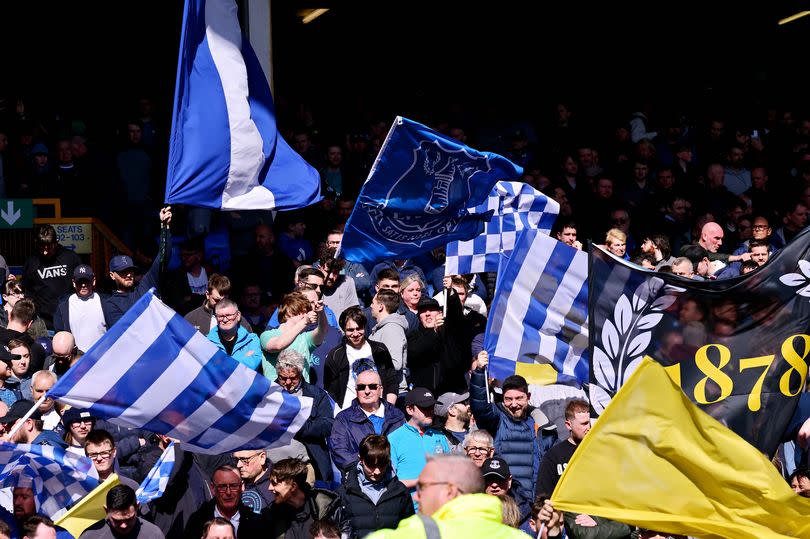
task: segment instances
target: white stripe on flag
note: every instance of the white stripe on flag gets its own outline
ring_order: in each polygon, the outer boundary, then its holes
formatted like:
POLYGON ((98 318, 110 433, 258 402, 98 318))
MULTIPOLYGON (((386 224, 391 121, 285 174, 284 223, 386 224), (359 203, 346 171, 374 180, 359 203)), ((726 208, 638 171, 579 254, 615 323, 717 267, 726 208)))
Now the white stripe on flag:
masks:
POLYGON ((520 274, 520 280, 515 282, 507 303, 507 307, 500 337, 498 338, 495 352, 497 356, 515 358, 520 355, 520 349, 523 338, 524 320, 532 299, 532 293, 545 268, 548 261, 548 253, 544 251, 548 246, 543 246, 540 241, 533 241, 524 260, 531 262, 522 266, 520 274))
MULTIPOLYGON (((222 417, 218 409, 230 410, 240 402, 250 388, 254 377, 259 374, 247 369, 235 369, 214 396, 200 405, 196 410, 176 426, 168 435, 169 437, 186 439, 193 438, 201 434, 222 417)), ((216 432, 217 440, 226 433, 216 432)))
MULTIPOLYGON (((149 410, 161 411, 177 398, 178 389, 185 387, 195 379, 204 366, 188 351, 198 349, 202 345, 209 347, 212 343, 207 338, 197 331, 191 339, 172 362, 168 365, 158 378, 132 405, 132 409, 140 411, 142 414, 149 410), (201 339, 205 343, 199 343, 201 339)), ((144 419, 141 423, 132 426, 140 427, 152 420, 155 416, 149 417, 143 415, 144 419)), ((122 416, 122 420, 127 420, 128 416, 122 416)), ((211 355, 210 350, 207 355, 211 355)), ((206 353, 198 351, 197 353, 206 353)))
POLYGON ((156 312, 160 316, 141 316, 130 326, 127 339, 120 339, 114 343, 104 355, 116 358, 115 361, 96 363, 76 384, 71 392, 78 395, 97 395, 96 400, 84 403, 79 407, 88 408, 104 395, 126 374, 163 331, 169 319, 173 316, 174 312, 152 296, 150 309, 156 308, 156 312))

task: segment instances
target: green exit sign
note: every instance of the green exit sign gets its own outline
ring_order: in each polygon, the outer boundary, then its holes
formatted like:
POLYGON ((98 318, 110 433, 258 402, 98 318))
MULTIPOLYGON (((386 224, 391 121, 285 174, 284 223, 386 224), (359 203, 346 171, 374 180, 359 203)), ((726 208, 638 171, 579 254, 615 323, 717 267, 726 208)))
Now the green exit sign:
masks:
POLYGON ((33 227, 33 204, 31 199, 0 199, 0 229, 24 229, 33 227))

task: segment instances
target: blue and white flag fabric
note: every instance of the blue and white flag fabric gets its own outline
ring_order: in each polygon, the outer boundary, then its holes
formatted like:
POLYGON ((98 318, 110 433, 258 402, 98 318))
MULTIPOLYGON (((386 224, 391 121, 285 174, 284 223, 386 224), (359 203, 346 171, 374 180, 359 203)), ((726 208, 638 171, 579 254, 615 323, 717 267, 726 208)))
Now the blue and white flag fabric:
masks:
POLYGON ((164 493, 168 484, 175 462, 175 443, 172 441, 164 451, 161 456, 149 472, 137 490, 136 495, 138 503, 143 504, 161 497, 164 493))
POLYGON ((484 202, 497 181, 519 178, 523 169, 500 155, 474 150, 423 125, 401 117, 397 117, 370 171, 346 226, 340 253, 348 261, 367 264, 390 259, 404 259, 444 245, 449 241, 470 239, 480 234, 491 214, 471 214, 468 209, 484 202))
POLYGON ((207 454, 220 454, 237 450, 286 446, 311 414, 312 398, 294 396, 226 354, 149 291, 47 392, 50 397, 77 408, 88 409, 94 417, 107 419, 116 424, 163 434, 183 442, 185 449, 207 454))
POLYGON ((447 243, 446 256, 445 275, 454 275, 498 271, 501 255, 508 257, 514 247, 517 238, 524 229, 538 229, 548 235, 559 212, 559 204, 531 186, 522 182, 499 181, 492 190, 486 202, 475 208, 474 213, 494 212, 491 220, 485 224, 483 233, 470 240, 447 243))
POLYGON ((56 520, 71 507, 99 485, 98 474, 91 460, 56 446, 37 445, 0 442, 0 488, 24 487, 33 489, 37 503, 37 512, 56 520))
POLYGON ((580 386, 588 381, 589 373, 588 334, 588 255, 551 237, 539 229, 526 229, 520 235, 509 258, 501 272, 490 311, 483 348, 489 353, 489 371, 491 376, 501 379, 514 374, 522 375, 529 383, 542 384, 561 383, 580 386))
POLYGON ((321 199, 319 173, 295 153, 278 133, 272 97, 268 83, 255 54, 240 28, 235 0, 186 0, 178 64, 167 176, 166 202, 226 210, 263 209, 288 210, 307 206, 321 199))

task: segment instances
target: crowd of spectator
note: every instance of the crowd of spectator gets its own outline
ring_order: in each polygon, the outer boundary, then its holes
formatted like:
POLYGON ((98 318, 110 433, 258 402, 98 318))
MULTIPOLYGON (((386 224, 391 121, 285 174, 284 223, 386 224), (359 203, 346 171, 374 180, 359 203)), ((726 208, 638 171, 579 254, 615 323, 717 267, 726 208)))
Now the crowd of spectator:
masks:
MULTIPOLYGON (((107 218, 135 255, 113 255, 106 268, 93 268, 59 242, 48 224, 35 230, 35 249, 17 274, 3 261, 0 366, 0 432, 24 423, 9 442, 57 445, 91 459, 102 480, 116 469, 123 484, 107 494, 106 519, 89 528, 82 536, 197 538, 304 537, 362 537, 379 530, 377 537, 421 536, 434 524, 444 533, 511 537, 502 525, 550 537, 626 537, 640 532, 632 527, 590 515, 557 514, 547 499, 590 425, 590 405, 576 389, 554 415, 521 375, 488 380, 482 343, 495 282, 494 274, 445 275, 443 249, 368 267, 339 258, 344 226, 389 126, 378 121, 335 140, 320 140, 314 125, 284 131, 292 146, 321 173, 323 200, 313 207, 274 215, 268 211, 220 213, 190 208, 159 208, 154 171, 159 169, 161 134, 149 100, 142 100, 117 153, 103 153, 81 129, 60 133, 32 119, 24 108, 0 128, 0 197, 61 197, 64 215, 107 218), (41 396, 153 286, 164 301, 224 352, 294 395, 313 398, 312 414, 287 447, 214 456, 192 453, 177 444, 175 467, 164 497, 139 507, 133 491, 171 441, 165 435, 126 429, 41 396), (23 422, 21 417, 37 403, 37 411, 23 422)), ((561 209, 552 236, 579 250, 597 244, 638 266, 691 279, 725 279, 755 271, 806 227, 810 195, 810 117, 789 109, 766 110, 756 124, 712 115, 699 123, 645 105, 609 128, 589 129, 568 103, 558 103, 552 122, 510 124, 499 131, 441 121, 435 128, 478 149, 498 151, 524 168, 522 180, 558 202, 561 209)), ((8 536, 35 537, 39 526, 54 528, 25 503, 30 488, 14 488, 8 536)), ((810 494, 806 473, 793 462, 786 469, 797 493, 810 494)), ((708 306, 683 304, 680 315, 684 325, 709 313, 708 306)))

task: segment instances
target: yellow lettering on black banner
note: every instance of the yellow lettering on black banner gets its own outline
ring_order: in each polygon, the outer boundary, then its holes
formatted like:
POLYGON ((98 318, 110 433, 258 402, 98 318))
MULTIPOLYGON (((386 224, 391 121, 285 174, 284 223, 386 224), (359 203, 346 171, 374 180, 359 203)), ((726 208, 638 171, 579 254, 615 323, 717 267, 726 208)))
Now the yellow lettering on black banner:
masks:
POLYGON ((796 396, 804 389, 808 368, 805 359, 810 351, 810 336, 804 334, 791 336, 783 342, 781 349, 782 354, 785 359, 792 367, 784 373, 780 379, 779 387, 781 392, 787 396, 796 396), (795 350, 794 343, 796 338, 801 338, 804 342, 804 349, 801 358, 795 350), (791 391, 790 384, 794 370, 799 376, 799 382, 795 391, 791 391))
MULTIPOLYGON (((728 365, 731 359, 731 352, 726 346, 717 344, 706 344, 695 352, 695 364, 704 375, 694 386, 694 401, 700 404, 714 404, 727 398, 733 393, 734 380, 721 370, 728 365), (707 395, 707 385, 710 379, 718 386, 720 391, 718 396, 711 401, 707 395), (713 347, 720 356, 716 366, 709 357, 709 351, 713 347)), ((795 397, 804 389, 808 371, 806 360, 810 353, 810 335, 800 334, 791 336, 784 340, 781 346, 781 355, 788 364, 790 368, 781 375, 779 383, 780 392, 787 397, 795 397), (804 346, 800 352, 796 348, 797 338, 804 346), (792 385, 795 379, 794 373, 798 376, 797 385, 792 385)), ((754 413, 762 408, 762 391, 766 377, 776 359, 774 355, 739 359, 739 373, 756 368, 763 368, 748 396, 748 408, 754 413)), ((680 387, 682 362, 664 368, 667 373, 680 387)))
POLYGON ((748 399, 748 406, 751 411, 758 411, 761 407, 761 394, 764 381, 767 373, 775 358, 775 355, 770 355, 751 358, 744 358, 740 360, 740 373, 747 369, 759 367, 764 367, 756 382, 753 387, 748 399))
POLYGON ((731 358, 731 353, 729 349, 723 345, 709 344, 698 349, 695 355, 695 361, 696 365, 706 376, 695 385, 694 392, 695 401, 701 404, 712 404, 725 399, 732 393, 733 387, 733 382, 729 376, 720 370, 728 364, 731 358), (706 393, 706 385, 710 379, 720 388, 720 394, 716 399, 709 401, 706 393), (712 347, 716 348, 719 353, 719 365, 714 365, 708 356, 708 350, 712 347))

